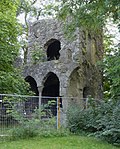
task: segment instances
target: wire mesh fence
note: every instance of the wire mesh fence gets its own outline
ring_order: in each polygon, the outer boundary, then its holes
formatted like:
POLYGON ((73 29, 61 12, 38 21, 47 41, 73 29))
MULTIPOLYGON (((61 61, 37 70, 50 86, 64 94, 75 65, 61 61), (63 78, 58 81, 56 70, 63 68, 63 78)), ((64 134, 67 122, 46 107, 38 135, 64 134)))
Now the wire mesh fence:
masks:
POLYGON ((8 135, 10 130, 14 128, 20 126, 23 121, 38 120, 51 120, 49 119, 55 117, 55 126, 56 128, 57 120, 57 98, 45 97, 39 98, 41 97, 33 96, 26 96, 8 95, 2 95, 1 93, 0 98, 0 135, 8 135))
MULTIPOLYGON (((39 126, 42 124, 42 121, 46 121, 48 123, 44 123, 43 125, 47 125, 49 124, 51 125, 50 121, 53 117, 54 119, 53 127, 58 128, 65 123, 66 119, 66 113, 68 106, 69 103, 75 104, 78 100, 78 98, 74 97, 47 97, 31 96, 11 95, 4 94, 0 94, 0 136, 9 135, 11 129, 14 129, 18 127, 26 122, 30 122, 31 125, 33 121, 34 122, 37 121, 39 126)), ((80 99, 79 105, 80 104, 82 108, 87 108, 89 105, 88 99, 84 98, 85 99, 80 99)), ((99 102, 98 100, 93 103, 98 104, 99 102)))

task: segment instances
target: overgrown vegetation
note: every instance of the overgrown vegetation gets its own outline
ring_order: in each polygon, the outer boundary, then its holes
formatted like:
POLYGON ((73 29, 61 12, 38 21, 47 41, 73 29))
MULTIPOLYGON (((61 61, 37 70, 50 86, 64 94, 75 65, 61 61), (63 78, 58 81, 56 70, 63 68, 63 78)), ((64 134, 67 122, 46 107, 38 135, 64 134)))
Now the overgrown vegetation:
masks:
POLYGON ((114 100, 120 100, 120 47, 111 47, 112 44, 110 42, 111 38, 107 38, 109 39, 105 40, 105 54, 103 62, 103 71, 104 77, 103 75, 104 81, 103 80, 104 86, 104 94, 105 96, 103 97, 109 99, 110 98, 114 100))
MULTIPOLYGON (((92 102, 87 109, 81 109, 75 105, 75 107, 71 106, 67 113, 68 117, 68 128, 74 133, 78 133, 82 131, 103 139, 109 142, 117 145, 120 144, 120 80, 120 48, 111 48, 111 43, 108 42, 105 48, 104 67, 103 66, 104 74, 104 85, 105 97, 106 101, 102 101, 99 105, 95 106, 92 102)), ((7 1, 1 0, 0 3, 0 93, 28 94, 28 85, 20 75, 20 71, 14 68, 14 62, 19 52, 19 46, 17 38, 20 32, 21 32, 19 24, 17 23, 16 14, 25 13, 25 25, 23 25, 23 35, 26 38, 20 42, 21 46, 24 52, 24 63, 26 63, 26 56, 28 49, 27 41, 28 39, 28 26, 27 17, 32 11, 32 15, 37 16, 37 20, 41 14, 41 10, 36 11, 34 6, 32 6, 37 0, 28 1, 26 0, 21 0, 19 5, 19 0, 5 0, 7 1)), ((61 10, 58 12, 59 18, 62 18, 66 25, 67 32, 71 35, 75 31, 76 27, 83 27, 88 30, 91 29, 98 32, 101 27, 105 27, 108 18, 112 18, 114 23, 118 23, 118 28, 120 27, 119 20, 119 11, 120 9, 119 0, 93 0, 95 1, 90 0, 86 1, 87 0, 64 0, 58 9, 55 5, 54 10, 61 10)), ((26 138, 36 136, 38 135, 47 137, 50 136, 63 136, 68 133, 64 130, 56 131, 53 126, 55 123, 54 118, 46 121, 41 121, 37 114, 31 116, 33 117, 25 120, 24 117, 21 117, 16 114, 15 117, 19 122, 20 126, 12 130, 12 135, 16 138, 26 138)), ((41 52, 36 50, 33 54, 34 64, 40 61, 42 56, 43 56, 41 52)), ((48 5, 47 9, 52 8, 52 5, 48 5)), ((72 147, 76 144, 72 143, 72 147)), ((81 143, 77 146, 77 147, 81 146, 81 143)))
POLYGON ((32 52, 32 60, 33 64, 38 64, 36 63, 44 62, 46 59, 46 55, 44 50, 36 43, 34 43, 33 47, 34 45, 33 49, 34 49, 32 52))
MULTIPOLYGON (((120 9, 119 0, 100 0, 102 1, 96 0, 87 0, 89 1, 83 0, 62 0, 59 7, 58 11, 58 15, 62 20, 66 21, 67 28, 65 29, 70 30, 67 32, 71 32, 76 30, 76 27, 81 27, 81 26, 86 29, 94 31, 100 31, 100 28, 104 28, 108 19, 112 18, 112 19, 115 23, 119 23, 120 16, 119 15, 120 9), (68 18, 70 18, 69 21, 68 20, 67 22, 68 18)), ((118 28, 119 26, 120 24, 118 24, 118 28)))
POLYGON ((19 1, 17 0, 16 1, 10 0, 5 0, 7 1, 1 0, 0 3, 0 93, 10 93, 23 94, 27 94, 28 92, 27 87, 28 89, 28 86, 21 75, 20 70, 16 69, 14 66, 15 59, 17 58, 19 51, 20 46, 19 46, 17 38, 20 31, 20 27, 18 23, 17 24, 16 12, 18 7, 19 1))
MULTIPOLYGON (((104 55, 104 60, 102 64, 101 68, 103 68, 104 80, 104 95, 105 95, 103 100, 99 105, 95 106, 93 104, 88 107, 90 108, 85 109, 81 109, 75 105, 76 106, 70 107, 70 108, 68 112, 68 126, 72 132, 78 133, 79 131, 83 131, 87 133, 91 133, 104 139, 111 143, 116 144, 120 144, 120 110, 119 112, 120 106, 120 50, 119 43, 115 48, 115 45, 111 42, 111 38, 107 38, 107 41, 105 38, 104 46, 105 50, 104 55)), ((88 1, 84 0, 65 0, 61 1, 60 6, 58 10, 58 17, 64 21, 68 36, 75 32, 76 28, 81 28, 81 27, 87 31, 92 31, 98 33, 96 34, 102 33, 100 29, 103 29, 103 36, 104 36, 106 29, 106 25, 111 19, 117 26, 120 30, 120 26, 119 22, 120 18, 119 13, 120 8, 119 1, 117 0, 100 0, 102 1, 96 0, 92 1, 92 0, 88 1)))
MULTIPOLYGON (((10 116, 12 116, 12 118, 14 121, 15 126, 14 128, 10 130, 9 134, 12 138, 13 139, 21 139, 33 137, 38 136, 44 137, 59 136, 64 136, 68 135, 69 131, 66 129, 62 128, 59 130, 57 130, 57 122, 56 118, 53 114, 51 108, 55 103, 55 101, 49 101, 48 104, 44 104, 40 109, 35 108, 35 107, 32 109, 24 109, 25 101, 22 100, 22 102, 19 101, 14 103, 12 106, 11 110, 7 111, 10 116)), ((8 123, 9 125, 9 122, 8 123)))
POLYGON ((95 107, 95 105, 94 101, 90 101, 89 107, 86 109, 80 109, 80 107, 76 105, 74 105, 70 106, 68 111, 67 114, 68 121, 67 125, 71 132, 75 133, 79 133, 84 132, 95 136, 105 140, 113 144, 120 145, 120 101, 115 102, 111 100, 106 102, 102 101, 97 105, 95 107))

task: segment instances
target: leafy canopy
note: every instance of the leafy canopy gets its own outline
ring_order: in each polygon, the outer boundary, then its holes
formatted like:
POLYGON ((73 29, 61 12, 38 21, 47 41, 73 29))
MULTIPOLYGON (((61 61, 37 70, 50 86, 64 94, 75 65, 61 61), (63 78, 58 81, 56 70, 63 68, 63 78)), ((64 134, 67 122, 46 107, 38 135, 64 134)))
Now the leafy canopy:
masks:
POLYGON ((80 27, 82 26, 88 29, 91 28, 95 30, 97 30, 104 26, 107 20, 107 19, 112 18, 114 22, 119 23, 120 15, 120 4, 119 0, 62 0, 60 8, 60 10, 58 13, 59 17, 65 20, 70 17, 71 18, 71 22, 69 19, 69 24, 74 30, 76 27, 80 27))
POLYGON ((118 99, 119 101, 120 95, 120 48, 111 48, 108 42, 109 42, 109 38, 108 41, 106 39, 105 46, 106 51, 103 63, 104 65, 104 92, 105 98, 107 98, 118 99))
POLYGON ((24 80, 21 76, 19 72, 19 71, 14 68, 14 62, 18 54, 19 50, 19 45, 17 40, 18 34, 20 30, 19 26, 17 22, 16 15, 17 5, 18 7, 19 1, 17 0, 1 0, 0 3, 0 93, 10 93, 25 94, 27 89, 26 88, 26 84, 24 80))

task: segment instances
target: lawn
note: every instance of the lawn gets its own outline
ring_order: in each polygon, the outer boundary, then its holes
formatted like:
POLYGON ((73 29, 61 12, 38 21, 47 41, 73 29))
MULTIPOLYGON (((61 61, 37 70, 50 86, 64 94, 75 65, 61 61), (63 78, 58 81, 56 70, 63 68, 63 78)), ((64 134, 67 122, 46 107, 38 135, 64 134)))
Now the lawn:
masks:
POLYGON ((80 136, 68 136, 66 137, 60 137, 46 138, 42 138, 38 137, 34 138, 21 140, 13 141, 0 142, 0 149, 120 149, 120 147, 118 147, 112 146, 112 145, 93 138, 80 136))

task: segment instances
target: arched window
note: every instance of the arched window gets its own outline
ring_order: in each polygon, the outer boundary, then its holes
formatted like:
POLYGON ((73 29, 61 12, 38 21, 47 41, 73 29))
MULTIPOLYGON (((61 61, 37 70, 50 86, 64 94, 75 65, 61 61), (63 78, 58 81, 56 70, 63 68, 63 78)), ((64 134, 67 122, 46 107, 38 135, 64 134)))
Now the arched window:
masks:
POLYGON ((48 61, 53 60, 58 60, 60 56, 60 53, 59 52, 61 48, 61 44, 59 40, 55 39, 50 39, 44 46, 46 49, 47 59, 48 61))

